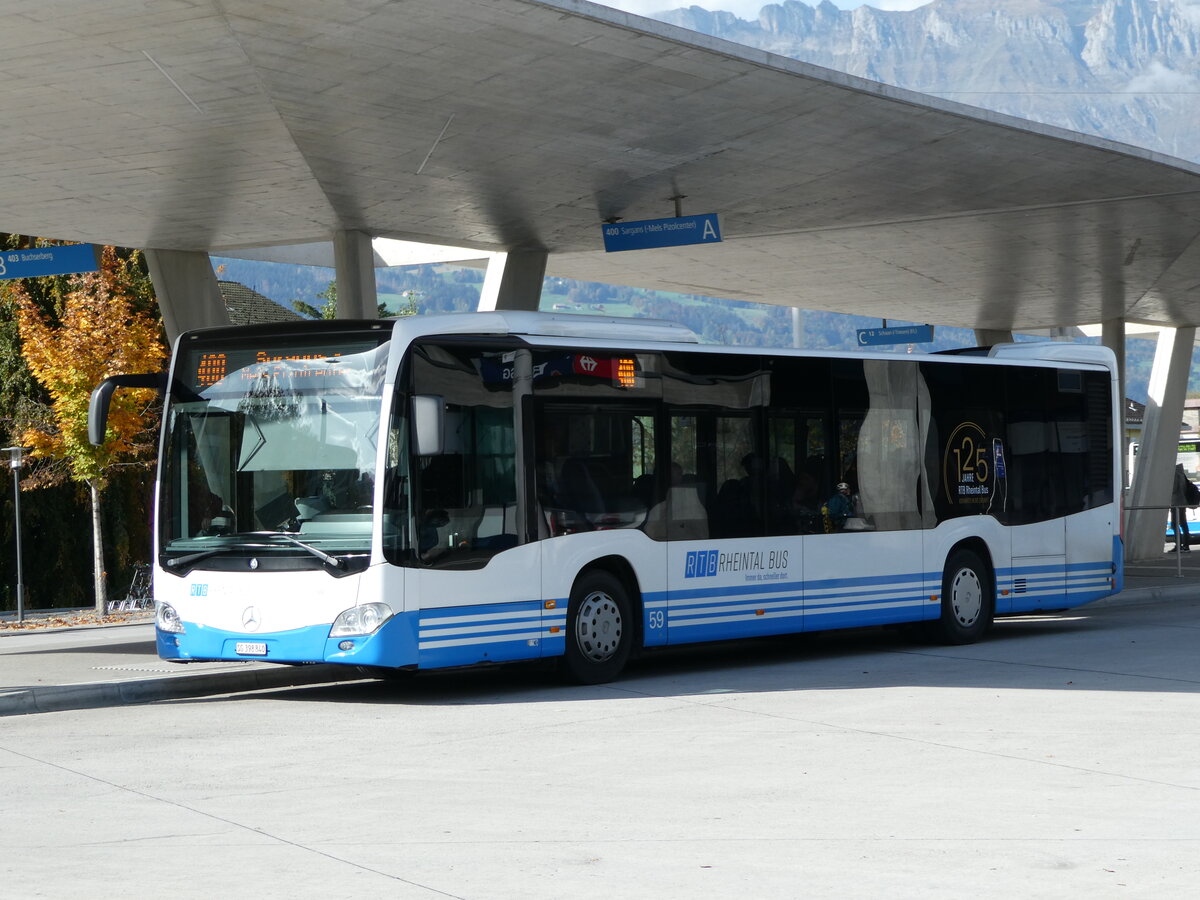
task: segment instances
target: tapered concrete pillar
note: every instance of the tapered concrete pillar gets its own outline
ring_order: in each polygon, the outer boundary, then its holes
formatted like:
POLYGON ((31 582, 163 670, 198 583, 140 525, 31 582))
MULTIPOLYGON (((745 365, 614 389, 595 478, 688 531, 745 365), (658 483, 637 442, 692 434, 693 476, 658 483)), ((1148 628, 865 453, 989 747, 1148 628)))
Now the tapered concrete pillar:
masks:
POLYGON ((1126 531, 1126 558, 1132 560, 1162 557, 1165 541, 1164 536, 1168 513, 1165 509, 1141 509, 1137 507, 1168 507, 1171 500, 1173 475, 1195 336, 1195 327, 1160 331, 1149 386, 1143 433, 1128 504, 1129 508, 1126 531))
POLYGON ((522 251, 494 254, 489 262, 482 289, 478 309, 482 311, 497 310, 521 310, 536 311, 539 307, 548 254, 544 251, 522 251))
POLYGON ((989 347, 997 344, 1010 343, 1014 342, 1011 330, 988 329, 975 329, 975 339, 978 346, 983 347, 989 347))
POLYGON ((337 294, 337 318, 378 318, 378 306, 372 238, 364 232, 347 230, 335 232, 333 239, 337 294))
POLYGON ((190 251, 145 249, 144 252, 169 341, 173 344, 181 333, 197 328, 230 324, 229 317, 208 252, 190 251))

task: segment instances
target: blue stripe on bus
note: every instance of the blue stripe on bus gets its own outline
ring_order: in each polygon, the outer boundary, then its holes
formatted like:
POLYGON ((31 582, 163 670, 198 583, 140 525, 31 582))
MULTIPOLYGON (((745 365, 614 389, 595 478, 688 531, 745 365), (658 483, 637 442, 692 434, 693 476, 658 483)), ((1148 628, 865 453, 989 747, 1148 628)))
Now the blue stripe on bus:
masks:
MULTIPOLYGON (((1066 565, 1027 565, 998 570, 997 577, 999 589, 1011 591, 1009 612, 1021 612, 1078 606, 1111 594, 1119 590, 1120 580, 1114 575, 1114 560, 1100 560, 1066 565)), ((1120 541, 1117 537, 1114 542, 1114 552, 1119 549, 1120 541)))
POLYGON ((926 601, 925 582, 937 575, 915 572, 896 575, 848 577, 773 583, 754 583, 670 592, 667 619, 672 643, 721 639, 860 625, 883 624, 920 618, 926 601))
MULTIPOLYGON (((940 596, 941 571, 776 582, 752 582, 747 584, 646 592, 642 597, 642 629, 645 646, 913 621, 938 616, 940 604, 930 600, 929 586, 940 596)), ((545 610, 538 601, 462 608, 425 610, 420 613, 420 658, 422 666, 442 666, 560 655, 565 651, 567 598, 555 598, 553 610, 545 610)), ((1015 580, 1024 579, 1027 591, 1014 597, 1013 611, 1056 606, 1076 606, 1110 593, 1111 562, 1106 560, 1069 565, 1021 565, 997 570, 997 588, 1011 590, 1015 580)))
POLYGON ((558 601, 553 609, 545 609, 541 600, 463 607, 420 610, 418 628, 418 655, 421 666, 436 667, 466 665, 479 662, 516 660, 561 654, 565 648, 566 603, 558 601))

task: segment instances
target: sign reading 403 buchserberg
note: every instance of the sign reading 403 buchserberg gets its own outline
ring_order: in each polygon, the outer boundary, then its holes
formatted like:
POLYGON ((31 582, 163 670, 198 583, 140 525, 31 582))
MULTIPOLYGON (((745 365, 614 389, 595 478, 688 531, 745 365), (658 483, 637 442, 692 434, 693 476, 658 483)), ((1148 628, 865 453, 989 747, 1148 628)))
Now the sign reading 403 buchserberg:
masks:
POLYGON ((91 244, 72 245, 44 247, 0 251, 0 279, 17 279, 98 271, 97 249, 91 244))
POLYGON ((608 223, 602 226, 605 250, 610 252, 722 242, 718 218, 716 213, 626 222, 608 223))

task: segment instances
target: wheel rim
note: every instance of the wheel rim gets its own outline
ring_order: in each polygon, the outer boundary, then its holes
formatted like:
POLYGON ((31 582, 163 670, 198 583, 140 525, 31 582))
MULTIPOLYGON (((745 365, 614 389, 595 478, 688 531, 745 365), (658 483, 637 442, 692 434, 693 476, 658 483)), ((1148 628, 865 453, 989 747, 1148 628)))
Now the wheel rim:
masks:
POLYGON ((983 599, 983 590, 981 582, 975 571, 969 568, 959 569, 952 582, 951 589, 951 604, 955 618, 962 626, 970 626, 978 619, 982 611, 983 599))
POLYGON ((602 591, 594 591, 585 596, 580 604, 577 617, 576 636, 579 649, 584 656, 593 662, 603 662, 613 657, 621 641, 623 626, 620 609, 614 598, 602 591))

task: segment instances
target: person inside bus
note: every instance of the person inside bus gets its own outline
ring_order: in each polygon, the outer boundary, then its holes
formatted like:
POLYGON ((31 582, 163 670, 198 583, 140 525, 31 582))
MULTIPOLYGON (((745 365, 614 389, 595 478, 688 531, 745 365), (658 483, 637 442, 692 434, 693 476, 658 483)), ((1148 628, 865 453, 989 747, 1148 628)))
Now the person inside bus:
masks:
MULTIPOLYGON (((1190 532, 1186 514, 1186 507, 1190 505, 1189 500, 1189 489, 1192 485, 1186 474, 1183 464, 1179 463, 1175 468, 1172 495, 1171 518, 1172 529, 1176 538, 1176 545, 1181 552, 1190 552, 1190 532)), ((1172 547, 1169 552, 1175 552, 1176 547, 1172 547)))
POLYGON ((829 500, 826 505, 828 519, 834 530, 841 530, 849 517, 853 514, 853 504, 850 491, 850 485, 846 482, 839 482, 836 486, 836 492, 829 500))
POLYGON ((220 494, 211 489, 208 480, 203 471, 197 464, 189 467, 188 476, 186 509, 188 513, 190 535, 209 536, 232 534, 235 530, 235 514, 220 494))
POLYGON ((797 479, 787 461, 781 457, 777 457, 769 462, 767 477, 767 504, 769 534, 790 534, 796 531, 796 519, 793 502, 797 486, 797 479))
POLYGON ((721 524, 721 537, 745 537, 757 534, 761 528, 760 506, 765 466, 762 458, 757 452, 749 452, 742 458, 741 464, 746 476, 739 479, 729 479, 721 487, 716 498, 718 513, 717 519, 721 524))
POLYGON ((233 533, 233 511, 225 505, 221 497, 209 491, 203 518, 197 533, 203 536, 223 535, 233 533))
POLYGON ((445 509, 433 508, 425 511, 420 517, 418 527, 418 555, 421 560, 428 563, 447 552, 450 548, 442 542, 439 529, 443 528, 449 523, 450 519, 445 509))
POLYGON ((796 485, 792 498, 793 515, 800 533, 814 534, 822 531, 818 483, 816 477, 805 471, 800 471, 796 478, 796 485))

